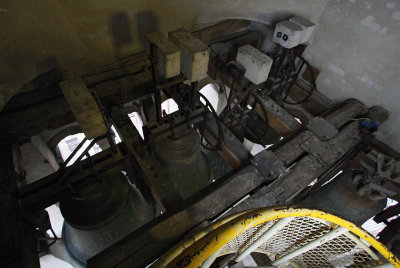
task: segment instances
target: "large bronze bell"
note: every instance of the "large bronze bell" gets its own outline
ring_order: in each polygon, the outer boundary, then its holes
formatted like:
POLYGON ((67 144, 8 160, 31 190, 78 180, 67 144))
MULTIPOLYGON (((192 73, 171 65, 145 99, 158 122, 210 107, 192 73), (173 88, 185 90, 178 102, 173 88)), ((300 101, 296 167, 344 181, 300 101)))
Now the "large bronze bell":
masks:
POLYGON ((183 200, 189 197, 203 188, 212 181, 212 175, 206 159, 200 148, 200 138, 196 131, 185 126, 175 129, 173 134, 169 133, 156 140, 154 146, 155 153, 161 164, 161 168, 166 177, 172 184, 183 200))
POLYGON ((154 205, 147 203, 139 191, 139 190, 129 185, 125 176, 120 171, 112 173, 106 174, 94 179, 87 185, 75 190, 75 192, 64 197, 60 202, 60 210, 65 219, 63 230, 63 235, 66 246, 73 257, 83 264, 89 259, 139 227, 153 219, 158 213, 154 205))

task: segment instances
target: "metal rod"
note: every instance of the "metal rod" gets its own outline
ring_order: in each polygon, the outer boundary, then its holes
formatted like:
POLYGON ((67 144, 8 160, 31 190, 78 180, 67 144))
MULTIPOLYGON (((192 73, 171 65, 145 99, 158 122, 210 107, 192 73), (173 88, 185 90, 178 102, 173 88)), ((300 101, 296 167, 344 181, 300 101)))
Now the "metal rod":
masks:
POLYGON ((201 264, 200 268, 209 268, 219 256, 219 254, 223 251, 224 247, 223 245, 221 248, 216 251, 210 256, 201 264))
POLYGON ((357 237, 351 233, 349 232, 348 232, 344 234, 344 235, 353 241, 360 247, 365 251, 374 259, 378 261, 379 259, 379 258, 376 253, 375 253, 364 243, 357 237))
POLYGON ((79 144, 67 159, 65 160, 60 169, 62 169, 66 167, 69 162, 81 148, 85 143, 87 140, 86 136, 79 144))
MULTIPOLYGON (((91 141, 91 142, 81 154, 75 161, 74 163, 78 163, 86 154, 91 149, 98 139, 99 138, 96 138, 91 141)), ((67 172, 66 172, 58 179, 59 183, 61 183, 65 181, 65 180, 72 171, 73 170, 67 170, 67 172)))
POLYGON ((278 220, 271 228, 270 228, 262 235, 252 244, 243 251, 242 251, 238 257, 236 257, 235 261, 238 262, 242 261, 243 259, 264 243, 291 222, 294 218, 295 217, 289 217, 278 220))
POLYGON ((154 93, 155 107, 157 121, 160 125, 162 121, 161 102, 161 93, 159 88, 158 87, 160 84, 160 78, 158 72, 158 64, 157 51, 157 47, 153 44, 151 44, 150 49, 151 53, 152 67, 152 75, 154 82, 155 80, 155 85, 153 93, 154 93))
POLYGON ((343 227, 338 227, 330 232, 307 244, 278 259, 271 263, 272 267, 273 266, 283 263, 300 255, 317 247, 322 245, 327 242, 338 237, 343 234, 349 231, 349 230, 343 227))

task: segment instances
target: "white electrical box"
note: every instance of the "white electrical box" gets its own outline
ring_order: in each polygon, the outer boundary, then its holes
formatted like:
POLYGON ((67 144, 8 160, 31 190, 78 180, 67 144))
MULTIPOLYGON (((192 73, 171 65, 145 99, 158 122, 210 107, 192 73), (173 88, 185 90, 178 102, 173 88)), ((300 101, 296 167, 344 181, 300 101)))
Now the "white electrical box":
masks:
POLYGON ((151 49, 152 45, 156 46, 157 50, 158 70, 159 74, 165 78, 170 78, 176 76, 180 74, 180 51, 178 47, 171 41, 166 37, 160 33, 156 32, 146 35, 147 42, 146 43, 146 49, 149 55, 151 55, 151 49))
POLYGON ((273 61, 271 58, 250 45, 246 45, 239 48, 237 56, 236 61, 245 67, 246 71, 244 76, 254 84, 257 85, 262 83, 266 81, 268 77, 273 61))
POLYGON ((168 33, 169 39, 177 46, 179 47, 181 54, 180 62, 181 64, 181 71, 189 81, 197 81, 207 76, 208 67, 209 59, 209 50, 208 46, 185 29, 179 29, 168 33))
POLYGON ((276 25, 274 34, 273 38, 273 42, 277 43, 284 47, 289 49, 301 44, 308 42, 316 25, 310 21, 301 17, 293 17, 288 20, 280 22, 276 25))
POLYGON ((293 17, 288 20, 299 25, 303 30, 303 36, 301 42, 300 40, 300 44, 307 43, 310 38, 316 26, 314 23, 304 18, 300 17, 293 17))
POLYGON ((303 29, 297 24, 293 22, 287 21, 284 21, 280 22, 276 25, 274 34, 273 39, 274 42, 279 44, 284 47, 289 49, 294 47, 300 44, 304 34, 303 29))

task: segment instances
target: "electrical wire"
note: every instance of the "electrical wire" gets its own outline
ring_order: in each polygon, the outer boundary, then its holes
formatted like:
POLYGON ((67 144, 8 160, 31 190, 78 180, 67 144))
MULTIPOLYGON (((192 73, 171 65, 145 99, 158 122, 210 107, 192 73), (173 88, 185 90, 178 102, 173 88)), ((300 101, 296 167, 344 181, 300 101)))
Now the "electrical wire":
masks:
POLYGON ((269 95, 276 101, 282 100, 284 103, 292 105, 297 105, 305 102, 309 100, 313 94, 317 90, 316 81, 316 77, 313 66, 306 60, 300 56, 296 56, 294 50, 292 49, 290 50, 285 50, 277 57, 281 63, 285 62, 285 58, 287 59, 287 63, 281 67, 277 66, 279 69, 279 73, 276 73, 274 80, 269 88, 271 91, 269 95), (287 99, 289 96, 293 86, 297 84, 298 75, 299 75, 304 66, 305 63, 310 70, 312 80, 311 83, 311 89, 308 93, 306 97, 299 101, 295 102, 288 101, 287 99), (299 67, 296 72, 296 59, 298 58, 302 61, 299 67), (286 92, 282 98, 282 94, 286 88, 286 92))
POLYGON ((57 242, 56 241, 61 239, 62 238, 58 238, 53 229, 51 225, 50 227, 50 230, 54 237, 55 238, 46 238, 46 240, 53 240, 52 242, 48 244, 45 248, 39 251, 38 254, 39 254, 47 250, 53 245, 57 242))
MULTIPOLYGON (((283 102, 287 104, 293 105, 297 105, 305 102, 309 100, 313 94, 317 89, 316 82, 316 77, 314 71, 314 69, 310 63, 302 57, 299 58, 307 65, 310 70, 312 81, 311 83, 312 85, 311 89, 306 97, 300 101, 294 102, 287 101, 287 97, 289 96, 290 91, 294 84, 296 84, 296 81, 291 85, 290 86, 287 90, 284 99, 283 97, 283 102)), ((301 71, 301 70, 302 69, 298 70, 301 71)))
POLYGON ((223 132, 222 127, 217 114, 215 110, 212 106, 208 99, 202 94, 203 93, 198 92, 196 93, 202 98, 203 98, 206 103, 206 106, 208 106, 212 113, 215 119, 218 131, 218 143, 216 147, 218 148, 222 143, 224 140, 224 136, 223 132))

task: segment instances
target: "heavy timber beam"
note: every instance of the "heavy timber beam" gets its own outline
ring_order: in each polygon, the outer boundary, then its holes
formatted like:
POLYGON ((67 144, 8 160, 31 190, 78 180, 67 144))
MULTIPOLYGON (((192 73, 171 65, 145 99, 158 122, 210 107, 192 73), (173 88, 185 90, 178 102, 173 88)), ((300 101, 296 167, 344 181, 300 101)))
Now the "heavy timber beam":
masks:
MULTIPOLYGON (((260 105, 262 105, 268 114, 269 125, 277 131, 281 136, 285 137, 287 136, 301 127, 301 124, 291 115, 277 103, 267 96, 261 96, 255 92, 254 97, 260 105)), ((260 115, 263 113, 259 111, 260 115)))
MULTIPOLYGON (((322 175, 329 167, 333 165, 339 160, 351 149, 361 141, 360 130, 357 122, 353 122, 347 126, 334 138, 328 141, 320 141, 318 138, 307 131, 300 134, 301 139, 293 139, 292 142, 299 142, 297 145, 301 151, 294 152, 294 156, 290 155, 286 150, 275 150, 275 156, 287 165, 292 163, 291 159, 297 158, 306 155, 299 160, 298 159, 295 165, 291 170, 268 185, 263 187, 256 193, 234 208, 230 213, 233 213, 247 209, 276 205, 277 204, 286 204, 302 189, 306 187, 316 178, 322 175)), ((297 146, 292 143, 290 147, 294 146, 297 146)))
MULTIPOLYGON (((53 204, 59 202, 61 196, 67 189, 66 180, 61 184, 59 180, 61 175, 58 171, 39 180, 25 186, 19 189, 19 196, 21 204, 24 207, 36 211, 40 211, 53 204)), ((118 149, 118 154, 112 154, 111 149, 107 149, 91 157, 92 162, 94 165, 91 170, 88 158, 84 160, 77 166, 71 166, 64 169, 64 174, 70 174, 68 181, 72 187, 73 187, 93 178, 93 172, 99 175, 116 169, 123 170, 125 166, 123 162, 125 158, 118 149)))
MULTIPOLYGON (((251 154, 243 145, 233 134, 231 131, 221 124, 221 129, 223 133, 224 139, 222 144, 217 148, 218 152, 221 156, 232 168, 236 168, 242 165, 251 158, 251 154)), ((218 128, 215 120, 212 116, 212 114, 208 114, 208 118, 205 123, 205 127, 203 131, 204 138, 213 146, 218 146, 218 128)))
POLYGON ((12 153, 9 142, 4 140, 0 140, 0 226, 2 233, 0 240, 0 246, 1 250, 0 259, 0 267, 31 267, 33 268, 40 267, 37 251, 36 235, 34 226, 18 218, 19 205, 15 193, 17 187, 16 184, 16 175, 13 168, 12 153))

